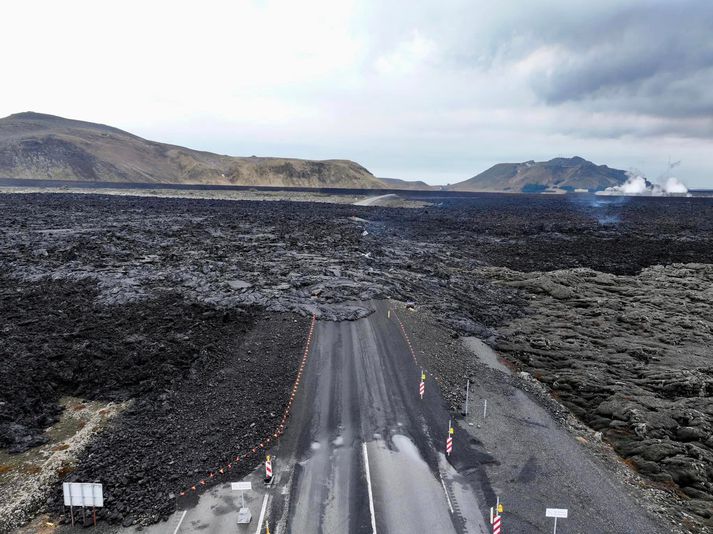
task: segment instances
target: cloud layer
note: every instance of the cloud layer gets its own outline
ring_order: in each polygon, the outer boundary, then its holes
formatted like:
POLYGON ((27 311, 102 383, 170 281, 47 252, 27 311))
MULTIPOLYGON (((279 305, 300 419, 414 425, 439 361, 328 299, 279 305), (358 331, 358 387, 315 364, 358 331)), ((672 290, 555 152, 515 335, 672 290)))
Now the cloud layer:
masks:
POLYGON ((446 182, 467 178, 494 163, 574 155, 626 169, 636 166, 653 178, 665 169, 667 157, 683 160, 679 175, 692 186, 713 188, 713 156, 709 147, 713 134, 713 3, 707 0, 601 0, 597 2, 548 0, 538 2, 447 0, 429 2, 360 0, 242 0, 195 2, 93 2, 86 0, 60 3, 45 0, 5 8, 6 28, 0 35, 5 73, 13 73, 0 87, 0 115, 32 110, 110 123, 148 137, 231 154, 269 154, 316 158, 343 157, 358 160, 378 175, 446 182))

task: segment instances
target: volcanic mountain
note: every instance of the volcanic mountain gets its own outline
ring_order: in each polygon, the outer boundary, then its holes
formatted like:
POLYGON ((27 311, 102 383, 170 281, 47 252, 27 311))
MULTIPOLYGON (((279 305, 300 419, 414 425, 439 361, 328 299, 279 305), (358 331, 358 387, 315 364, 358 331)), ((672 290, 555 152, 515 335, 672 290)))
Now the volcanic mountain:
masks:
POLYGON ((386 186, 358 163, 346 160, 330 160, 320 161, 267 157, 235 157, 210 153, 151 141, 109 126, 30 112, 11 115, 0 120, 0 178, 85 181, 96 182, 237 185, 292 187, 381 189, 386 186))
POLYGON ((569 191, 579 190, 600 191, 612 186, 620 185, 626 181, 627 175, 625 171, 611 168, 605 165, 598 165, 576 156, 571 158, 557 158, 544 162, 529 161, 522 163, 500 163, 467 180, 448 186, 447 189, 455 191, 541 192, 558 190, 569 191))

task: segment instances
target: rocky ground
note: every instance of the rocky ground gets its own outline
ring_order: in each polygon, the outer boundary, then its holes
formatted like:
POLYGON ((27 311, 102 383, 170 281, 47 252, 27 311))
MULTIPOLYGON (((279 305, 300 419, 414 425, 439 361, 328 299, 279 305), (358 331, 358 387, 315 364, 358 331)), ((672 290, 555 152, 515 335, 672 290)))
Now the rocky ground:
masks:
POLYGON ((75 186, 71 189, 66 186, 34 186, 31 182, 21 186, 3 184, 3 180, 0 177, 0 193, 16 194, 35 193, 65 194, 71 192, 82 194, 125 196, 144 196, 148 197, 225 200, 287 201, 298 202, 319 202, 345 204, 351 204, 380 194, 378 190, 371 192, 361 191, 354 194, 333 194, 317 190, 313 191, 240 189, 173 189, 169 187, 135 188, 128 187, 114 188, 109 187, 93 188, 86 186, 79 188, 75 186))
POLYGON ((160 294, 145 302, 110 308, 97 304, 98 289, 87 279, 79 282, 44 280, 26 284, 4 277, 0 281, 0 313, 2 317, 3 338, 0 377, 3 402, 1 408, 0 444, 11 452, 20 452, 47 440, 42 430, 58 420, 60 409, 56 401, 62 395, 120 401, 171 388, 174 382, 190 370, 200 355, 214 351, 213 337, 241 336, 252 326, 253 318, 244 313, 230 312, 217 313, 204 305, 193 305, 170 293, 160 294))
MULTIPOLYGON (((186 301, 175 293, 158 291, 144 301, 106 307, 97 300, 98 291, 92 281, 36 281, 30 284, 3 278, 0 295, 4 342, 0 350, 0 435, 9 452, 19 452, 47 441, 46 427, 56 422, 61 412, 59 397, 68 393, 78 398, 118 401, 134 399, 127 410, 82 452, 79 461, 60 466, 65 480, 100 481, 106 485, 111 504, 101 510, 98 517, 126 524, 156 521, 174 510, 178 494, 248 451, 276 430, 288 399, 307 332, 307 318, 290 314, 270 314, 251 308, 228 310, 186 301)), ((235 472, 249 472, 261 460, 254 456, 235 464, 235 472)), ((53 511, 61 510, 61 494, 56 485, 47 505, 53 511)), ((37 507, 37 498, 25 501, 37 507)), ((52 468, 45 462, 44 471, 52 468)))
POLYGON ((598 431, 633 468, 660 484, 683 494, 687 511, 706 520, 712 526, 713 504, 713 332, 713 266, 708 263, 649 267, 636 276, 620 276, 584 269, 537 273, 491 270, 490 274, 506 286, 524 289, 531 295, 530 306, 532 312, 524 319, 516 319, 499 331, 496 349, 549 386, 562 403, 591 428, 598 431))
MULTIPOLYGON (((63 394, 106 400, 135 399, 131 407, 81 459, 73 476, 107 481, 113 494, 107 517, 115 521, 155 521, 175 507, 176 492, 229 457, 228 451, 248 447, 286 403, 311 313, 328 320, 356 319, 371 312, 361 301, 387 297, 423 306, 456 335, 471 334, 487 340, 545 382, 583 420, 599 429, 635 467, 678 490, 691 502, 690 511, 706 521, 705 503, 711 494, 710 393, 709 310, 710 267, 690 265, 659 270, 651 266, 679 263, 713 264, 713 202, 709 199, 640 199, 493 195, 447 196, 434 192, 422 209, 321 203, 225 201, 66 194, 0 195, 0 322, 4 337, 0 374, 0 444, 17 451, 43 442, 43 432, 59 415, 58 399, 63 394), (226 398, 241 398, 238 409, 225 402, 226 398), (219 436, 244 436, 237 444, 219 436)), ((447 392, 451 374, 443 370, 447 396, 457 405, 459 393, 447 392)))
MULTIPOLYGON (((82 460, 67 480, 99 480, 106 485, 105 498, 113 504, 102 510, 102 517, 127 526, 136 523, 152 523, 165 518, 175 509, 176 501, 195 498, 192 488, 242 477, 253 470, 264 458, 250 451, 278 429, 296 373, 308 328, 307 319, 287 314, 268 316, 256 314, 254 327, 242 336, 214 338, 212 352, 207 351, 197 358, 179 384, 138 397, 111 428, 89 446, 82 460)), ((61 491, 54 495, 55 509, 61 498, 61 491)))
POLYGON ((64 396, 59 402, 63 410, 60 421, 52 426, 42 435, 47 439, 47 443, 33 447, 21 453, 11 453, 0 450, 0 532, 11 530, 14 525, 22 524, 32 519, 36 510, 46 504, 47 496, 55 490, 62 479, 72 471, 77 459, 85 449, 106 427, 109 421, 123 411, 128 403, 119 403, 96 401, 88 401, 64 396))

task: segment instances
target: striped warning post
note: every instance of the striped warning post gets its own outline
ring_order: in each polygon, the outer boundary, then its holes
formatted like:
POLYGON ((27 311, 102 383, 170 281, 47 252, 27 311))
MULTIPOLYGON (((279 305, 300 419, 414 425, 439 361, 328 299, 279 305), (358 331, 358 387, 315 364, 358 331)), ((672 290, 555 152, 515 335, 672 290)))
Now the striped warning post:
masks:
POLYGON ((422 381, 420 382, 419 391, 421 399, 423 399, 425 391, 425 383, 422 381))
POLYGON ((493 522, 493 534, 500 534, 501 532, 501 517, 498 515, 494 517, 493 522))
POLYGON ((266 456, 265 467, 266 480, 270 480, 272 478, 273 474, 272 464, 270 455, 266 456))
POLYGON ((448 434, 446 442, 446 451, 447 455, 450 455, 452 451, 453 447, 453 440, 454 428, 453 428, 450 420, 449 419, 448 430, 448 434))

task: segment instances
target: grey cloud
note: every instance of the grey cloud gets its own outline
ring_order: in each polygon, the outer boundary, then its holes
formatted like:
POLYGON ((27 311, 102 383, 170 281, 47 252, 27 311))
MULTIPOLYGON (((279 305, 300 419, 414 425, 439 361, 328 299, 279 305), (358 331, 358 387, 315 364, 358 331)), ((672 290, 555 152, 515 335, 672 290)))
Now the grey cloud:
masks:
MULTIPOLYGON (((713 0, 585 0, 542 0, 527 3, 513 0, 497 2, 465 0, 448 0, 420 5, 416 11, 407 0, 376 3, 368 24, 384 39, 394 39, 415 27, 445 48, 450 67, 457 69, 485 69, 496 68, 521 60, 539 47, 550 46, 563 51, 563 60, 552 68, 534 72, 529 82, 532 92, 544 105, 555 106, 572 102, 587 110, 642 114, 654 117, 687 118, 708 117, 713 118, 713 0)), ((690 132, 696 135, 711 128, 698 128, 690 132)))
POLYGON ((713 138, 713 121, 708 121, 685 118, 671 118, 650 124, 640 124, 634 121, 630 121, 627 117, 623 116, 611 120, 604 124, 580 124, 575 127, 571 125, 559 128, 559 133, 579 138, 604 139, 617 139, 632 137, 654 139, 664 136, 673 136, 679 138, 708 139, 713 138))
MULTIPOLYGON (((532 13, 528 20, 515 20, 505 35, 522 35, 517 51, 522 55, 539 46, 555 46, 564 51, 564 60, 547 72, 535 72, 531 80, 532 89, 543 102, 553 105, 569 102, 578 102, 597 110, 625 111, 663 117, 713 117, 713 26, 713 3, 708 0, 683 0, 675 2, 647 1, 631 2, 624 8, 605 3, 595 7, 576 9, 576 17, 561 14, 558 10, 541 10, 538 14, 532 13)), ((506 38, 499 46, 506 49, 512 48, 506 38)))

